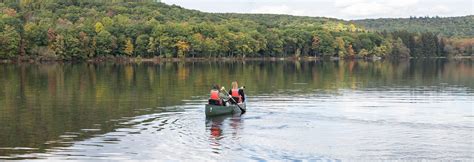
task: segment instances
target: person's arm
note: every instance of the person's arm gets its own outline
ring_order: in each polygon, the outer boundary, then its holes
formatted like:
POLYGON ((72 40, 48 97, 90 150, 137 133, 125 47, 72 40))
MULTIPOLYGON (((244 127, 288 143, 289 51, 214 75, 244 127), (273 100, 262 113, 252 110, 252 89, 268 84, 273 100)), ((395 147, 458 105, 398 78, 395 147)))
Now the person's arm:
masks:
POLYGON ((245 96, 244 91, 245 90, 241 89, 240 88, 239 93, 242 97, 242 101, 244 102, 245 100, 245 96))
POLYGON ((221 92, 220 91, 219 96, 220 98, 224 100, 228 100, 229 97, 225 94, 221 92))

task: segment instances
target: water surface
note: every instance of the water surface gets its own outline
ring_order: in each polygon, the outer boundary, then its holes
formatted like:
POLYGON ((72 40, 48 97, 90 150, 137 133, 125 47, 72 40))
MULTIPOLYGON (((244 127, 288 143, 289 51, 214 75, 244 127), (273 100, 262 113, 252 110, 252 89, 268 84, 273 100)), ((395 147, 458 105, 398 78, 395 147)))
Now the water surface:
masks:
POLYGON ((472 160, 474 156, 474 65, 473 61, 423 60, 401 62, 378 61, 374 62, 361 61, 267 62, 254 61, 246 62, 171 62, 155 64, 115 64, 111 63, 93 64, 84 63, 78 64, 65 63, 37 64, 0 64, 0 159, 73 159, 77 160, 92 159, 160 159, 165 160, 194 159, 236 160, 307 159, 311 160, 330 159, 465 159, 472 160), (234 79, 245 85, 248 96, 248 113, 242 115, 205 118, 203 109, 211 84, 218 83, 228 87, 234 79))

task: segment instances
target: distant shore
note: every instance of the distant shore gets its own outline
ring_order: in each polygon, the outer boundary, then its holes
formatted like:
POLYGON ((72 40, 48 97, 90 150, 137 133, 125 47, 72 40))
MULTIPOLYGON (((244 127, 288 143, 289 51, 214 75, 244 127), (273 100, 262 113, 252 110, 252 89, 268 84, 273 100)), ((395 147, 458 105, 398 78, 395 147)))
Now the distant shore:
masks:
MULTIPOLYGON (((229 57, 207 58, 203 57, 189 58, 167 58, 157 57, 151 58, 129 57, 100 57, 91 59, 79 60, 66 60, 56 59, 34 58, 27 58, 5 59, 0 59, 0 63, 32 63, 65 62, 81 62, 98 63, 107 62, 130 63, 145 63, 174 62, 181 62, 210 61, 304 61, 327 60, 367 60, 376 61, 374 60, 388 59, 386 58, 375 57, 371 58, 350 58, 328 57, 328 58, 309 56, 304 57, 244 57, 229 57)), ((409 58, 412 59, 470 59, 474 60, 474 55, 470 56, 443 57, 441 57, 409 58)))

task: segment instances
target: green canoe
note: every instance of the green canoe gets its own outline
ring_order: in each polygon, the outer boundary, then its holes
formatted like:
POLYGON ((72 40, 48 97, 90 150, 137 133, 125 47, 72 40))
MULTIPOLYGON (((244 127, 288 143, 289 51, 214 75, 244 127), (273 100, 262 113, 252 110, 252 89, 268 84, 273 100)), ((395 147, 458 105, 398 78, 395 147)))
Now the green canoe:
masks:
MULTIPOLYGON (((214 116, 230 114, 243 113, 237 105, 233 105, 221 106, 205 104, 205 112, 206 116, 214 116)), ((246 108, 246 103, 239 103, 240 106, 245 112, 246 108)))

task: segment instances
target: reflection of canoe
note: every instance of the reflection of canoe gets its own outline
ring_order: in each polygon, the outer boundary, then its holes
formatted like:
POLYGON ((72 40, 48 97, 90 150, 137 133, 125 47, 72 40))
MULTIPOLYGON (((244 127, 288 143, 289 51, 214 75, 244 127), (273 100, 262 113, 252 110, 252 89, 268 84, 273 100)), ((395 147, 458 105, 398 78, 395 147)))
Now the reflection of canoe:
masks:
MULTIPOLYGON (((237 114, 243 113, 237 105, 232 105, 222 106, 212 105, 206 104, 205 108, 205 112, 206 116, 214 116, 230 114, 237 114)), ((239 104, 242 109, 246 110, 246 103, 242 103, 240 104, 239 104)))
POLYGON ((227 131, 227 133, 231 132, 231 134, 226 134, 236 136, 238 133, 238 129, 240 129, 242 122, 241 114, 229 114, 227 115, 211 116, 207 116, 206 119, 206 127, 210 132, 211 138, 214 145, 219 146, 221 145, 219 141, 221 139, 225 136, 224 131, 226 129, 231 131, 227 131))

